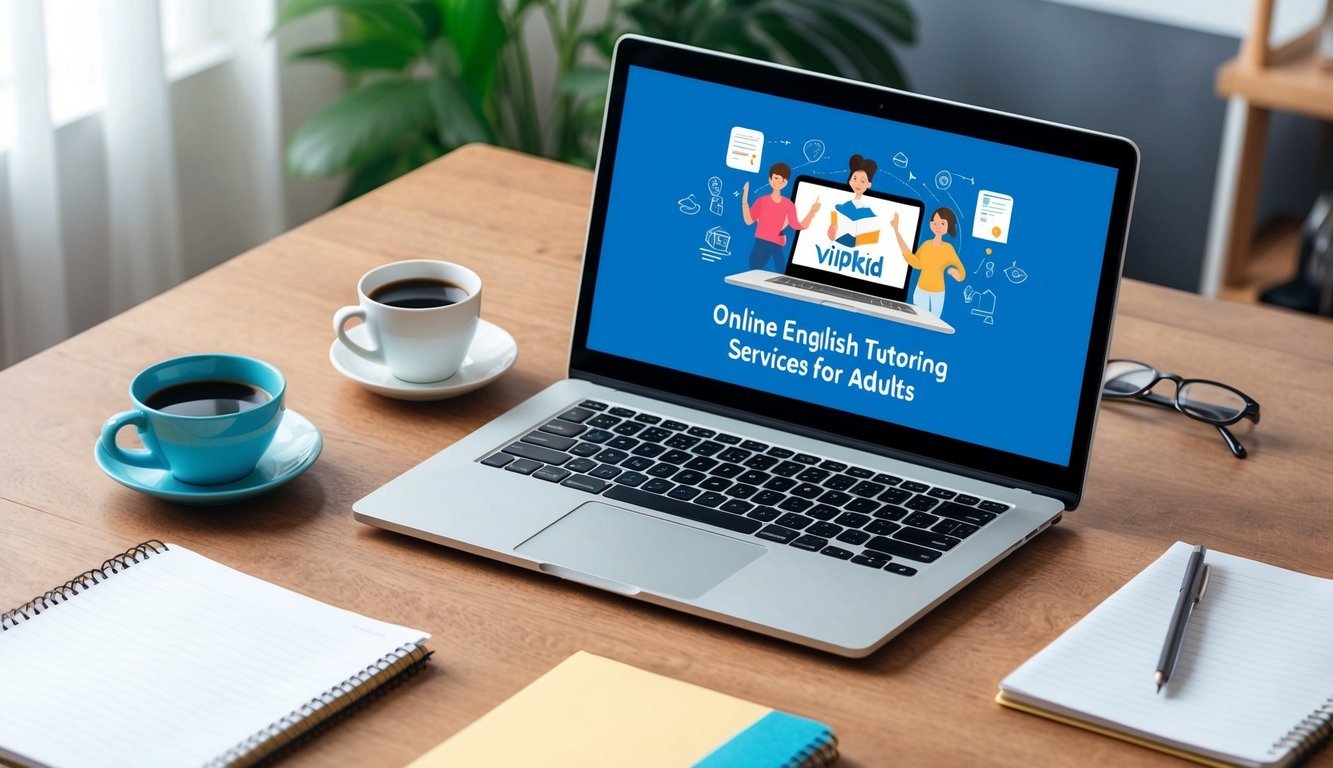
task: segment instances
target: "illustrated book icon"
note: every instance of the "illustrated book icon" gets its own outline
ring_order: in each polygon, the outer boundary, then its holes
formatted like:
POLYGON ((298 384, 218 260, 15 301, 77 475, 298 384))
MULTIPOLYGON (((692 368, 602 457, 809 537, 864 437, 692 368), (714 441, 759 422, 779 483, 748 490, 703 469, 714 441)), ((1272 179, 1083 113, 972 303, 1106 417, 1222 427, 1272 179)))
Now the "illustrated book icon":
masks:
POLYGON ((1158 694, 1152 677, 1191 548, 1179 542, 1070 629, 1002 681, 997 699, 1000 704, 1209 765, 1286 766, 1300 761, 1324 743, 1333 729, 1333 657, 1327 651, 1333 643, 1333 582, 1209 549, 1206 559, 1210 572, 1207 587, 1191 617, 1174 674, 1158 694))
POLYGON ((585 652, 578 652, 469 726, 411 764, 408 768, 443 768, 447 766, 540 766, 547 768, 598 766, 634 766, 638 768, 763 768, 815 768, 832 764, 838 757, 836 738, 825 725, 585 652))
POLYGON ((347 715, 408 677, 428 660, 427 633, 363 617, 241 573, 175 544, 150 541, 135 547, 0 616, 0 762, 31 766, 245 766, 261 762, 347 715))
POLYGON ((881 219, 870 207, 858 207, 849 199, 836 206, 832 217, 835 229, 835 242, 848 248, 858 248, 878 243, 880 238, 881 219))

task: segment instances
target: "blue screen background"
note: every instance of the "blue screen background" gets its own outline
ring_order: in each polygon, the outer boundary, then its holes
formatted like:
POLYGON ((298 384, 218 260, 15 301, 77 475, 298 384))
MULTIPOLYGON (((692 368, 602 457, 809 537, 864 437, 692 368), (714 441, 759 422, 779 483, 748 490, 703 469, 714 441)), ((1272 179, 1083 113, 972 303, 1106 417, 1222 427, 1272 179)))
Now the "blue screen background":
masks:
MULTIPOLYGON (((635 67, 629 73, 588 337, 592 349, 890 422, 1059 465, 1068 465, 1085 357, 1116 179, 1115 169, 635 67), (948 278, 942 319, 956 329, 949 335, 728 284, 724 277, 748 270, 755 228, 743 222, 739 195, 743 182, 751 183, 751 203, 768 189, 768 167, 779 160, 792 166, 792 181, 804 174, 845 183, 852 152, 871 158, 880 166, 871 188, 924 201, 927 219, 942 204, 958 214, 958 235, 948 238, 968 272, 961 284, 948 278), (979 190, 998 191, 1014 199, 1007 244, 972 237, 979 190), (783 341, 780 329, 789 320, 804 329, 827 329, 860 342, 857 357, 783 341), (735 125, 764 132, 760 171, 735 170, 726 164, 729 139, 735 125), (867 360, 868 340, 947 364, 947 377, 867 360), (779 324, 778 339, 738 330, 714 322, 717 305, 779 324), (738 344, 808 362, 805 376, 730 357, 738 344), (914 391, 911 400, 851 386, 854 371, 897 377, 914 391), (844 370, 834 383, 813 375, 813 361, 821 356, 825 367, 844 370), (969 304, 964 288, 977 292, 969 304)), ((827 206, 817 216, 811 230, 827 228, 827 206)), ((921 242, 934 237, 923 220, 921 242)), ((883 246, 896 253, 892 232, 883 246)))

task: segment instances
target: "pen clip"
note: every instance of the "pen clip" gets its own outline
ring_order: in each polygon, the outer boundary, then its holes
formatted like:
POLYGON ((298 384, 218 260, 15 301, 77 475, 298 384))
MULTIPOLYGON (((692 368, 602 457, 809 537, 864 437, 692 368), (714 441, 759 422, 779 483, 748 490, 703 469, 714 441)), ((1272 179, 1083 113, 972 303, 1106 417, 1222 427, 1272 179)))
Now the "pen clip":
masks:
POLYGON ((1196 606, 1203 598, 1209 584, 1211 573, 1211 566, 1206 563, 1203 567, 1202 581, 1198 593, 1194 598, 1194 602, 1196 606))

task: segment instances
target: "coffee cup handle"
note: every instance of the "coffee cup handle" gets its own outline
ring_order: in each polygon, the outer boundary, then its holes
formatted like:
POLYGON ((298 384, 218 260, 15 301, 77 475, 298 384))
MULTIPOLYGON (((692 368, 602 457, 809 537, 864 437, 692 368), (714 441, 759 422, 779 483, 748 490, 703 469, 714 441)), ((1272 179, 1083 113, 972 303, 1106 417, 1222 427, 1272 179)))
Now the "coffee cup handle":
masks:
POLYGON ((346 306, 337 311, 333 319, 333 328, 338 339, 348 350, 369 361, 381 365, 385 364, 381 348, 368 349, 351 340, 346 333, 344 326, 351 318, 360 318, 364 324, 367 319, 365 309, 359 306, 346 306))
POLYGON ((146 446, 143 450, 124 450, 116 444, 116 436, 122 428, 133 424, 141 436, 147 434, 148 424, 145 414, 140 411, 126 411, 109 418, 103 427, 100 439, 101 447, 118 461, 127 465, 152 469, 168 469, 165 459, 157 452, 147 447, 149 440, 144 441, 146 446))

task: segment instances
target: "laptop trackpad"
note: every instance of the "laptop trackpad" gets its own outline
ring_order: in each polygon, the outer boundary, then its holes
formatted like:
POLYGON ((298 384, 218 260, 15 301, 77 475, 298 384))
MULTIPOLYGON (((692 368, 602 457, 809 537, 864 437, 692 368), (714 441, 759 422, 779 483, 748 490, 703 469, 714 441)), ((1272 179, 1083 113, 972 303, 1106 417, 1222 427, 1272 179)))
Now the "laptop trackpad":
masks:
POLYGON ((541 562, 543 571, 595 586, 632 594, 639 588, 683 598, 696 598, 766 552, 766 547, 598 502, 588 501, 517 547, 516 551, 541 562))

